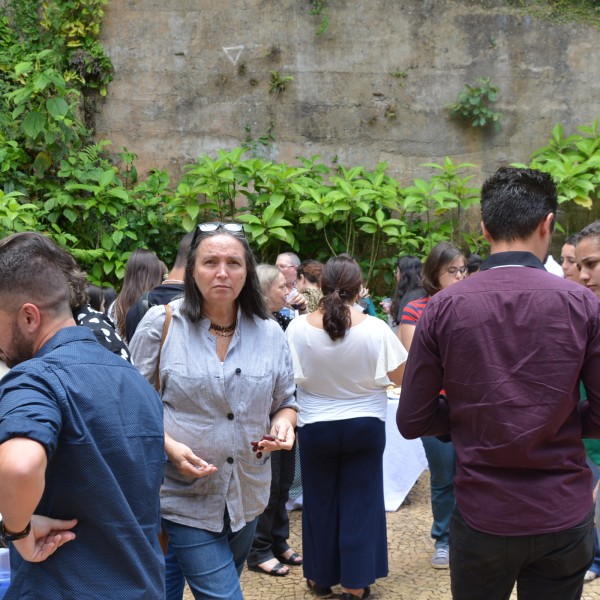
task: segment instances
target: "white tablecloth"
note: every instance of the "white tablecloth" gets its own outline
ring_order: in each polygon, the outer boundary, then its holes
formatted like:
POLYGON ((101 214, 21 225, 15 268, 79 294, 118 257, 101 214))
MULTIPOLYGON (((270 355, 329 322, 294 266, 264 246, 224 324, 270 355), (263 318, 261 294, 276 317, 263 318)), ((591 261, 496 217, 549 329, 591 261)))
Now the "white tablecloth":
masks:
MULTIPOLYGON (((388 405, 386 423, 386 446, 383 457, 384 491, 385 507, 386 511, 394 512, 400 507, 410 490, 422 473, 428 466, 421 440, 406 440, 400 434, 396 425, 396 415, 398 400, 388 400, 388 405)), ((287 503, 288 510, 302 508, 302 493, 296 498, 287 503)))
POLYGON ((386 511, 396 511, 401 505, 410 490, 423 472, 428 466, 425 454, 421 440, 407 440, 401 436, 396 425, 396 413, 398 405, 398 400, 388 400, 388 405, 386 423, 386 446, 383 457, 384 485, 385 507, 386 511))

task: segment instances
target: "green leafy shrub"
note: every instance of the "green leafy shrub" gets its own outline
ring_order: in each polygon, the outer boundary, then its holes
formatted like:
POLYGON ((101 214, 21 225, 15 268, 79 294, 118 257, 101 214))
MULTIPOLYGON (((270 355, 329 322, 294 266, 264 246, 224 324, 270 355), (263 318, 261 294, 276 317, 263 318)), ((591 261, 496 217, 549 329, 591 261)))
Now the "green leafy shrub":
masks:
MULTIPOLYGON (((598 198, 598 194, 600 182, 600 132, 597 118, 591 126, 582 126, 577 129, 578 133, 565 137, 563 125, 557 124, 554 128, 548 144, 534 152, 531 156, 529 166, 551 174, 557 185, 559 203, 571 202, 589 209, 598 198)), ((518 162, 515 166, 525 166, 518 162)))
POLYGON ((497 129, 500 127, 500 122, 503 116, 502 113, 492 110, 489 105, 497 100, 499 89, 496 85, 492 84, 490 78, 480 78, 476 81, 481 85, 476 86, 472 86, 465 84, 463 91, 460 92, 456 102, 450 107, 452 116, 457 117, 471 121, 472 127, 484 127, 493 123, 497 129))
MULTIPOLYGON (((218 152, 216 158, 204 154, 184 169, 184 175, 174 183, 167 172, 153 169, 140 181, 135 164, 136 154, 125 148, 109 155, 110 141, 92 142, 91 133, 80 120, 83 95, 93 89, 101 93, 110 79, 110 65, 96 39, 104 0, 50 0, 43 4, 35 0, 6 0, 0 10, 0 235, 33 228, 46 234, 71 251, 88 271, 93 283, 119 285, 128 256, 139 246, 154 250, 168 263, 172 262, 180 236, 205 220, 236 220, 244 223, 245 233, 261 261, 273 262, 279 252, 290 249, 321 260, 346 251, 359 259, 374 294, 393 286, 392 268, 398 253, 425 256, 436 242, 450 239, 468 251, 486 252, 482 237, 465 226, 465 212, 478 202, 479 190, 470 184, 478 167, 469 163, 455 164, 447 156, 442 164, 425 163, 431 174, 403 185, 388 174, 385 162, 373 168, 324 163, 319 156, 298 157, 296 166, 269 160, 260 151, 271 143, 274 124, 256 142, 249 138, 244 147, 218 152)), ((600 134, 597 121, 567 137, 561 125, 555 126, 548 144, 533 154, 529 165, 551 173, 557 182, 562 206, 591 207, 597 199, 600 182, 600 134)), ((469 107, 481 107, 486 100, 495 101, 497 89, 484 79, 481 88, 470 88, 469 107)), ((477 127, 490 115, 479 110, 477 127)), ((277 74, 276 83, 292 80, 277 74)))

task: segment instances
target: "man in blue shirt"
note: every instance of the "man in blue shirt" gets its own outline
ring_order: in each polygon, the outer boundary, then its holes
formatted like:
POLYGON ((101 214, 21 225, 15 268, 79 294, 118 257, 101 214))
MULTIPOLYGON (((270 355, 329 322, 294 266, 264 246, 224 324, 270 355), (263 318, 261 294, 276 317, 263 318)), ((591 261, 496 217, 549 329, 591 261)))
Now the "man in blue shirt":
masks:
POLYGON ((69 306, 70 291, 63 266, 74 259, 42 235, 25 232, 0 240, 0 349, 12 371, 0 383, 0 512, 3 518, 0 533, 11 545, 12 583, 4 599, 100 598, 157 600, 164 598, 164 565, 157 537, 159 513, 159 491, 163 472, 164 440, 161 403, 158 395, 132 365, 100 346, 89 329, 76 326, 69 306))

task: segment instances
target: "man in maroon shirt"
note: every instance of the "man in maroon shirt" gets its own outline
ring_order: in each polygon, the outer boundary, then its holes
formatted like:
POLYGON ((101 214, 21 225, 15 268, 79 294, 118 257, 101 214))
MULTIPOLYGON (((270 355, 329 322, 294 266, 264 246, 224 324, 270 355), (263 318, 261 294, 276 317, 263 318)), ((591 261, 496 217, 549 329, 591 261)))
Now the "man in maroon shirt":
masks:
POLYGON ((433 296, 418 323, 409 355, 397 416, 398 429, 407 439, 450 434, 455 446, 457 464, 455 483, 456 508, 451 525, 450 563, 452 591, 454 600, 507 600, 516 581, 519 600, 568 600, 581 598, 584 574, 593 560, 592 481, 581 437, 600 437, 600 304, 597 297, 582 286, 546 272, 543 265, 550 243, 557 206, 556 190, 550 176, 534 170, 502 168, 483 184, 481 202, 483 232, 491 245, 491 256, 483 263, 481 272, 433 296), (587 401, 579 402, 580 378, 589 392, 587 401), (445 388, 446 399, 438 393, 445 388))

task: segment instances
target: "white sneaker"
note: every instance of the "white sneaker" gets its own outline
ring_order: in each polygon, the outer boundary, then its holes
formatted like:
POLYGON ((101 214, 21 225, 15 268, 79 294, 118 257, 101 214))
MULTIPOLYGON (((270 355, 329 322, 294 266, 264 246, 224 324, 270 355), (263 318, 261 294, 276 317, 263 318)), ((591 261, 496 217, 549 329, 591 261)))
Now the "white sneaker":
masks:
POLYGON ((587 583, 592 581, 596 579, 598 576, 596 573, 591 570, 588 570, 585 574, 584 579, 584 583, 587 583))
POLYGON ((437 547, 432 557, 431 562, 432 567, 436 569, 449 569, 449 551, 448 547, 437 547))

